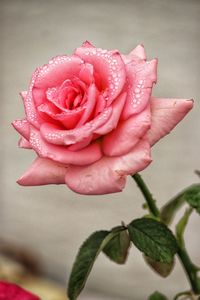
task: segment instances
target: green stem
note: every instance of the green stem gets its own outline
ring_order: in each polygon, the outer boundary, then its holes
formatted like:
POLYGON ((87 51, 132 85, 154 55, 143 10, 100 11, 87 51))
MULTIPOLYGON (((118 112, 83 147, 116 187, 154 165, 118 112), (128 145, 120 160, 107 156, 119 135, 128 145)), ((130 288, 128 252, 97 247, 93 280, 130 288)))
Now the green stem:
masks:
POLYGON ((186 209, 185 213, 176 226, 176 236, 179 247, 178 253, 177 253, 182 264, 184 268, 189 280, 193 291, 198 294, 200 293, 200 288, 198 282, 198 278, 197 273, 198 269, 197 268, 192 262, 185 248, 184 233, 190 217, 193 210, 193 208, 189 207, 191 208, 186 209))
POLYGON ((193 208, 189 207, 191 208, 186 209, 186 210, 183 216, 180 220, 176 226, 176 235, 178 243, 181 248, 185 248, 184 233, 189 220, 189 218, 192 212, 193 212, 193 208))
POLYGON ((199 293, 200 295, 200 288, 198 285, 198 281, 197 272, 196 268, 192 262, 185 248, 182 248, 180 247, 177 253, 185 271, 190 282, 191 287, 194 293, 198 295, 199 293))
POLYGON ((132 175, 133 180, 134 179, 143 195, 147 203, 149 210, 155 217, 159 217, 160 213, 158 208, 157 208, 155 200, 154 200, 152 195, 146 184, 143 180, 140 174, 136 173, 135 175, 132 175))

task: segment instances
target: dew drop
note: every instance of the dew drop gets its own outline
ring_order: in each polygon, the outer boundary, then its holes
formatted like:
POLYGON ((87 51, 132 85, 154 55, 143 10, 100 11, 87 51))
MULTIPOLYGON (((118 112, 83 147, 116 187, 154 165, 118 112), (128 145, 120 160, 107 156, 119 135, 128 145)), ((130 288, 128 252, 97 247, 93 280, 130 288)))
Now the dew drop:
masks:
POLYGON ((140 93, 140 89, 139 88, 135 88, 134 92, 135 90, 135 93, 140 93))

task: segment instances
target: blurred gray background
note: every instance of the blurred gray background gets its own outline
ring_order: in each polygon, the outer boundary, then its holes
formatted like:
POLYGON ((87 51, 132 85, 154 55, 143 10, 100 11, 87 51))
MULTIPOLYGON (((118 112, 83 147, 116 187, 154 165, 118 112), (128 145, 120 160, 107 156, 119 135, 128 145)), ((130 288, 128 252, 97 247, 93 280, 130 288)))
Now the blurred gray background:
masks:
MULTIPOLYGON (((1 169, 0 238, 27 248, 34 252, 40 260, 44 272, 61 281, 64 285, 79 245, 93 231, 99 229, 107 229, 118 224, 123 220, 128 223, 131 219, 141 216, 144 212, 141 207, 143 200, 135 184, 130 178, 123 193, 94 197, 80 196, 70 191, 64 186, 20 187, 15 182, 31 163, 35 156, 34 152, 17 149, 18 136, 11 126, 11 121, 24 115, 23 106, 18 93, 27 88, 33 70, 46 62, 52 57, 59 54, 69 54, 86 39, 100 47, 110 49, 118 48, 122 53, 127 53, 139 43, 144 43, 149 59, 159 57, 158 82, 153 92, 154 96, 195 98, 195 108, 173 132, 153 148, 153 163, 142 174, 161 205, 184 187, 199 180, 194 173, 194 169, 200 168, 200 145, 199 88, 200 62, 199 58, 200 38, 200 0, 194 0, 139 0, 100 0, 55 0, 1 0, 1 53, 0 57, 1 69, 1 144, 1 169)), ((90 299, 89 295, 93 292, 91 299, 145 300, 149 294, 158 289, 171 297, 178 291, 188 289, 188 284, 177 259, 175 271, 166 279, 160 278, 147 267, 137 249, 132 248, 127 264, 123 266, 117 266, 101 255, 96 263, 88 282, 87 287, 80 299, 90 299)), ((188 249, 195 262, 200 264, 199 248, 200 250, 199 234, 200 218, 194 213, 186 232, 188 249)))

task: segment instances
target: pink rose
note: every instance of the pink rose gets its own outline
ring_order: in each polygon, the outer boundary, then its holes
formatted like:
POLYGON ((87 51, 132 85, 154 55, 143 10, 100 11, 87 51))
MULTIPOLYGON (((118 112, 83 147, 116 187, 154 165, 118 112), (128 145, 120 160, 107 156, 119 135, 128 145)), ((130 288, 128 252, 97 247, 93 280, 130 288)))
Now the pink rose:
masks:
POLYGON ((62 184, 66 183, 69 188, 81 194, 101 194, 119 192, 124 188, 127 175, 133 174, 142 170, 150 164, 151 160, 150 148, 156 142, 171 131, 193 106, 193 101, 186 99, 159 99, 151 97, 152 88, 157 78, 157 60, 146 61, 144 47, 140 44, 128 55, 121 55, 118 50, 110 51, 95 47, 86 41, 81 47, 76 49, 72 56, 58 56, 49 61, 49 63, 39 68, 34 72, 27 92, 21 92, 25 108, 26 118, 22 120, 17 120, 13 122, 14 127, 22 136, 19 143, 19 147, 32 149, 37 153, 37 157, 28 171, 17 181, 20 185, 62 184))
POLYGON ((18 286, 14 284, 3 281, 0 281, 0 300, 40 300, 40 298, 25 290, 18 286))

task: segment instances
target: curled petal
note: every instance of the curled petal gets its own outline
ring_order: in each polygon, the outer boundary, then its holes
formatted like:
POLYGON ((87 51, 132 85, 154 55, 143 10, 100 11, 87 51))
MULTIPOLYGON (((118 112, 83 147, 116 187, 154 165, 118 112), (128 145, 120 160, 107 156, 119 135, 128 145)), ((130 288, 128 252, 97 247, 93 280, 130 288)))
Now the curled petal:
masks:
POLYGON ((103 138, 103 140, 102 144, 103 148, 102 148, 105 155, 110 156, 117 156, 125 154, 129 152, 139 141, 145 134, 150 127, 151 123, 151 121, 150 106, 148 105, 144 111, 143 111, 139 114, 134 115, 127 120, 119 123, 119 124, 116 129, 111 132, 103 138))
POLYGON ((71 145, 81 141, 88 137, 98 128, 107 122, 107 121, 110 117, 112 112, 112 109, 113 108, 109 107, 106 109, 94 119, 93 120, 78 128, 73 129, 69 130, 61 130, 59 127, 49 123, 43 123, 40 129, 42 135, 47 142, 58 145, 71 145))
POLYGON ((21 137, 18 143, 18 146, 21 148, 28 149, 32 149, 32 148, 29 142, 23 137, 21 137))
POLYGON ((93 83, 94 79, 94 73, 93 66, 91 64, 87 63, 83 64, 85 65, 82 65, 79 75, 80 80, 84 81, 86 84, 91 85, 89 84, 93 83))
POLYGON ((155 83, 157 78, 157 59, 154 59, 149 62, 145 62, 141 61, 136 64, 134 62, 126 65, 127 70, 128 82, 128 92, 127 99, 122 115, 122 119, 125 120, 134 114, 139 113, 144 109, 150 100, 153 83, 155 83))
POLYGON ((137 61, 138 59, 141 60, 146 60, 146 55, 144 47, 142 44, 140 44, 137 46, 127 55, 124 55, 122 56, 125 63, 126 64, 131 62, 132 60, 137 61))
POLYGON ((46 89, 50 87, 56 86, 60 84, 65 80, 79 74, 83 62, 79 57, 75 56, 58 56, 51 59, 48 63, 39 69, 39 72, 36 80, 35 81, 35 87, 38 88, 46 89))
POLYGON ((103 95, 99 94, 98 97, 95 109, 94 117, 95 115, 95 117, 104 110, 107 104, 105 98, 104 99, 103 95))
POLYGON ((40 134, 40 132, 36 129, 32 127, 31 130, 30 138, 29 142, 30 142, 32 148, 36 151, 39 156, 45 158, 49 158, 55 161, 65 165, 71 164, 78 165, 84 165, 91 164, 98 160, 102 157, 102 154, 100 146, 98 143, 93 143, 81 150, 77 151, 71 151, 66 147, 59 146, 47 143, 42 137, 40 134))
POLYGON ((90 144, 93 138, 93 137, 92 133, 91 136, 89 136, 81 141, 82 142, 78 142, 68 147, 68 150, 72 151, 76 151, 80 150, 84 148, 90 144))
POLYGON ((113 100, 112 107, 112 113, 110 117, 106 123, 100 127, 95 130, 94 133, 102 135, 104 135, 109 132, 113 130, 117 125, 121 115, 121 113, 123 109, 125 101, 126 101, 127 93, 122 93, 114 102, 113 100))
POLYGON ((42 120, 38 114, 36 107, 36 104, 34 103, 33 94, 34 93, 32 93, 36 78, 37 78, 39 71, 39 69, 36 69, 32 76, 28 91, 27 92, 26 96, 24 98, 24 104, 26 115, 28 122, 37 128, 39 128, 41 123, 42 123, 42 120))
POLYGON ((23 101, 26 97, 27 93, 27 91, 22 91, 21 90, 20 95, 23 101))
POLYGON ((31 166, 26 172, 17 182, 19 184, 25 186, 35 186, 39 185, 56 184, 61 184, 65 183, 65 175, 67 171, 67 167, 64 166, 58 163, 46 158, 37 157, 34 161, 31 166))
POLYGON ((130 52, 128 56, 133 59, 135 59, 137 57, 142 60, 146 60, 146 55, 145 50, 143 44, 140 44, 130 52))
POLYGON ((126 176, 140 171, 147 167, 151 161, 150 154, 150 147, 148 142, 143 140, 127 154, 122 156, 116 157, 104 157, 91 165, 84 167, 73 166, 69 166, 65 177, 65 181, 68 187, 74 191, 81 194, 91 194, 95 195, 100 194, 106 194, 110 193, 119 192, 124 188, 126 180, 126 176))
POLYGON ((43 103, 47 100, 46 93, 46 91, 44 89, 38 88, 33 87, 32 91, 32 95, 35 106, 37 107, 43 103))
POLYGON ((88 41, 86 39, 85 43, 84 41, 81 47, 86 47, 86 48, 90 47, 91 48, 95 48, 95 46, 88 41))
POLYGON ((21 134, 19 135, 21 135, 26 139, 28 140, 30 135, 30 126, 27 120, 25 119, 19 119, 12 122, 13 127, 21 134))
POLYGON ((189 99, 169 99, 155 98, 151 97, 152 122, 151 127, 146 136, 146 137, 151 145, 153 145, 160 139, 169 133, 185 116, 192 108, 193 106, 193 100, 189 99))
POLYGON ((96 100, 97 92, 96 88, 94 84, 91 84, 88 89, 88 94, 87 98, 86 107, 77 125, 75 126, 79 127, 86 123, 90 117, 93 112, 94 108, 96 104, 96 100))
POLYGON ((125 67, 122 59, 120 54, 117 50, 115 51, 110 51, 104 50, 100 48, 91 47, 90 44, 85 44, 84 47, 76 48, 75 54, 77 55, 86 62, 92 64, 96 73, 100 76, 101 80, 100 79, 101 85, 100 89, 104 90, 108 90, 108 98, 111 103, 120 93, 125 83, 126 76, 125 71, 125 67))
POLYGON ((51 102, 42 104, 38 107, 38 111, 41 113, 46 115, 52 118, 53 120, 58 121, 62 124, 63 124, 66 129, 70 129, 75 127, 79 121, 82 115, 85 110, 85 107, 81 107, 76 109, 70 110, 66 110, 62 112, 58 112, 59 109, 51 103, 49 103, 51 102))

